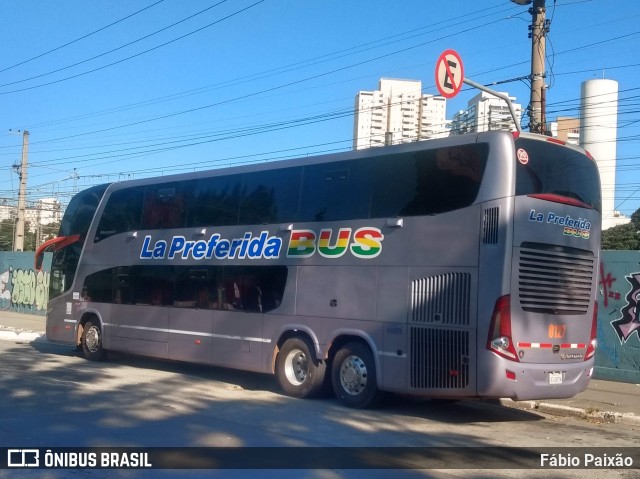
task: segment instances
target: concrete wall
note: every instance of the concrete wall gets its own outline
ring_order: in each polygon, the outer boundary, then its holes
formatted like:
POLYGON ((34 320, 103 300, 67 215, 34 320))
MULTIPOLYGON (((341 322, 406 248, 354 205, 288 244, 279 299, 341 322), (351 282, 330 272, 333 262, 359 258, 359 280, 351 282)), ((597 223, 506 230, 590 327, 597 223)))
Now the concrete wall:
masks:
POLYGON ((602 251, 601 255, 598 300, 598 328, 597 335, 599 344, 596 354, 596 369, 593 377, 622 382, 640 383, 640 322, 638 302, 640 298, 640 251, 602 251))
POLYGON ((48 298, 48 292, 51 260, 52 254, 46 252, 42 271, 38 272, 34 270, 34 252, 0 252, 0 310, 10 310, 15 312, 45 316, 48 298))
MULTIPOLYGON (((640 383, 640 321, 638 303, 640 299, 640 251, 604 251, 601 255, 598 300, 599 307, 597 336, 599 344, 596 354, 596 367, 594 375, 597 378, 623 382, 640 383)), ((25 252, 0 252, 0 310, 8 310, 28 314, 45 315, 50 273, 51 253, 46 253, 42 272, 36 272, 33 267, 33 253, 25 252)))

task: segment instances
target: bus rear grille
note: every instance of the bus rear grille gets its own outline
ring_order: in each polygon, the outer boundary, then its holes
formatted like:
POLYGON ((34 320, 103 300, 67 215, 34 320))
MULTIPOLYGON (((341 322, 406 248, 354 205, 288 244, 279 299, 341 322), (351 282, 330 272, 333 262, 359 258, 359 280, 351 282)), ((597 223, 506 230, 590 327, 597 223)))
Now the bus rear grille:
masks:
POLYGON ((469 382, 469 332, 460 330, 450 330, 416 327, 411 327, 410 336, 410 387, 417 389, 461 389, 467 387, 469 382))
POLYGON ((419 279, 412 281, 411 310, 411 321, 422 323, 436 323, 446 325, 469 325, 469 312, 471 281, 471 275, 467 273, 448 273, 441 275, 419 279))
POLYGON ((518 280, 519 284, 519 300, 523 311, 551 314, 578 315, 587 313, 590 304, 595 264, 595 258, 592 252, 578 249, 534 243, 523 243, 520 251, 518 280))

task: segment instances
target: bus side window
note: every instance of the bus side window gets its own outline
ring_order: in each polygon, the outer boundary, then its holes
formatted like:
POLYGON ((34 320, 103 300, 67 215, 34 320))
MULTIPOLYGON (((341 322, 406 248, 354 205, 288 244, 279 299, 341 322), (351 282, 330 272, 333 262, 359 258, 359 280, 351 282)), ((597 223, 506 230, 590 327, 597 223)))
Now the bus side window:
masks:
POLYGON ((281 304, 286 284, 287 272, 287 266, 270 266, 268 267, 225 267, 224 272, 224 303, 220 306, 224 309, 237 310, 248 312, 268 312, 274 310, 281 304))
POLYGON ((131 273, 131 267, 119 267, 114 269, 114 292, 113 303, 118 304, 133 304, 132 299, 132 295, 133 289, 131 273))
POLYGON ((106 269, 92 274, 86 277, 82 290, 82 299, 85 301, 90 301, 102 303, 110 303, 113 298, 113 269, 106 269))
POLYGON ((173 305, 174 297, 174 273, 172 267, 160 266, 134 266, 135 285, 133 289, 133 304, 140 304, 158 306, 169 306, 173 305))
POLYGON ((488 147, 483 144, 477 144, 422 151, 415 153, 413 161, 414 173, 417 179, 414 197, 401 209, 401 215, 427 215, 443 213, 471 206, 477 197, 486 164, 488 147))
POLYGON ((178 183, 162 184, 148 187, 145 192, 144 203, 142 214, 142 229, 162 229, 179 228, 184 227, 185 223, 186 209, 186 201, 183 192, 178 183))
POLYGON ((182 308, 210 309, 214 309, 218 307, 218 298, 217 271, 221 267, 176 267, 176 285, 174 306, 182 308))
POLYGON ((300 204, 300 212, 299 221, 327 221, 344 220, 354 218, 368 218, 369 214, 372 189, 372 179, 370 169, 363 163, 346 164, 346 162, 333 164, 329 166, 322 164, 304 166, 303 183, 300 204))
POLYGON ((242 195, 241 175, 233 175, 235 176, 205 178, 188 183, 186 188, 190 190, 190 195, 186 217, 186 227, 236 225, 238 221, 239 207, 242 195))
POLYGON ((258 175, 250 174, 243 175, 243 194, 240 205, 239 224, 249 225, 296 221, 298 217, 298 213, 300 198, 300 191, 302 180, 302 167, 297 167, 262 172, 258 175))
POLYGON ((114 191, 110 196, 100 219, 95 239, 96 242, 116 234, 136 230, 140 228, 142 210, 143 190, 135 187, 114 191))

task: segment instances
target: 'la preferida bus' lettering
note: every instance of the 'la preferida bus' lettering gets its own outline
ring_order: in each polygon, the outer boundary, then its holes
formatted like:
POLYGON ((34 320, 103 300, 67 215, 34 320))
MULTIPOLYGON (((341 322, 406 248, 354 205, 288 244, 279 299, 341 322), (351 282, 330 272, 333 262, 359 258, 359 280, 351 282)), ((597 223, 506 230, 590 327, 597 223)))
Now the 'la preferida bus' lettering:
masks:
MULTIPOLYGON (((152 235, 145 235, 139 258, 152 260, 173 259, 193 259, 197 260, 220 259, 276 259, 280 257, 283 240, 279 237, 270 235, 268 231, 263 231, 255 237, 251 232, 245 232, 242 237, 227 239, 215 232, 208 239, 188 240, 183 236, 177 235, 168 240, 153 240, 152 235)), ((372 227, 362 227, 353 232, 351 228, 340 228, 335 235, 332 228, 322 229, 319 234, 309 229, 291 231, 286 257, 308 258, 317 253, 326 258, 337 258, 349 251, 356 257, 368 259, 377 257, 381 253, 384 236, 380 229, 372 227)))
POLYGON ((563 226, 563 234, 566 236, 574 236, 578 238, 588 239, 590 237, 591 223, 585 219, 581 218, 575 219, 568 215, 559 215, 553 212, 548 212, 545 219, 545 214, 537 212, 532 208, 529 214, 529 221, 541 223, 545 222, 548 224, 563 226))

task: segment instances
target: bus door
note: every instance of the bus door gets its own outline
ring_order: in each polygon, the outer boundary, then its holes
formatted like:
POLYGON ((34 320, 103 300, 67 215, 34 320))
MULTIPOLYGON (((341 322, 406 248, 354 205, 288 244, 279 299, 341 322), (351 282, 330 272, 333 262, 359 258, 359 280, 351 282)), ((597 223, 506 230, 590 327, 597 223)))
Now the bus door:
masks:
MULTIPOLYGON (((82 246, 82 242, 75 242, 53 251, 50 277, 49 296, 47 311, 46 336, 51 340, 71 344, 75 343, 75 322, 73 314, 74 306, 79 298, 79 293, 75 293, 78 297, 74 300, 74 294, 71 290, 82 246)), ((37 259, 39 254, 35 254, 37 259)))
POLYGON ((217 295, 218 273, 223 268, 219 267, 181 266, 176 267, 175 297, 169 316, 169 359, 193 362, 204 364, 211 364, 213 360, 213 320, 214 310, 217 306, 216 299, 217 295))
POLYGON ((254 267, 232 266, 226 266, 217 286, 216 297, 216 309, 213 315, 213 352, 214 364, 223 365, 258 371, 262 365, 263 343, 263 311, 266 306, 266 300, 265 288, 258 268, 254 267))
POLYGON ((134 266, 118 268, 117 273, 114 303, 112 307, 111 322, 113 326, 111 333, 116 349, 142 355, 163 358, 168 358, 169 311, 173 301, 173 274, 172 267, 156 266, 134 266))

